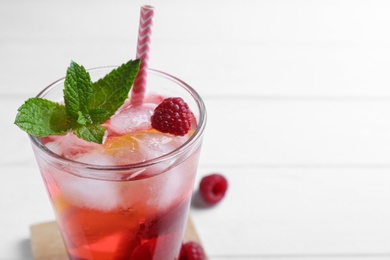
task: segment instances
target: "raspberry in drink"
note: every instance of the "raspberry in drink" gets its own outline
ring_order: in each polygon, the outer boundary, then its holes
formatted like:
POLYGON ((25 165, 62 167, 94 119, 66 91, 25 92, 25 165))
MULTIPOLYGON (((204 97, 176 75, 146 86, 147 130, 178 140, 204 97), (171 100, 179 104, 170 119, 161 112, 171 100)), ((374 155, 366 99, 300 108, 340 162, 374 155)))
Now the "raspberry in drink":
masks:
MULTIPOLYGON (((75 260, 108 259, 150 259, 167 260, 178 259, 182 243, 200 150, 205 122, 205 111, 203 103, 195 91, 183 82, 171 76, 161 72, 150 70, 149 75, 147 92, 142 105, 134 106, 128 102, 121 106, 116 114, 102 124, 107 130, 101 144, 82 140, 71 131, 66 134, 39 138, 30 136, 39 167, 52 203, 65 245, 70 259, 75 260), (189 106, 185 114, 181 110, 170 114, 180 113, 179 120, 186 121, 184 128, 180 122, 171 123, 153 122, 160 125, 167 124, 170 131, 162 132, 152 127, 152 119, 156 109, 165 98, 180 97, 189 106)), ((61 80, 54 83, 41 93, 40 97, 58 101, 65 81, 61 80)), ((96 79, 107 73, 107 69, 90 70, 91 77, 96 79)))

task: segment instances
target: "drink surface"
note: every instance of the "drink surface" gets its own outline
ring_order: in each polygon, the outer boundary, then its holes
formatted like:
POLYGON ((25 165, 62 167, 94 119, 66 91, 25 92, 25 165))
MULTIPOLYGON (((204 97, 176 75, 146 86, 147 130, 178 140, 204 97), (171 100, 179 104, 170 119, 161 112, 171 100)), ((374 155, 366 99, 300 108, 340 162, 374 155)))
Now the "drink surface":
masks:
POLYGON ((141 106, 133 106, 127 102, 103 125, 107 130, 105 139, 102 145, 80 139, 72 133, 62 136, 54 136, 42 138, 42 142, 53 152, 65 158, 76 161, 96 165, 123 165, 139 163, 156 158, 171 152, 185 143, 193 133, 196 128, 196 119, 192 118, 192 128, 186 136, 178 136, 162 133, 156 130, 151 127, 151 117, 155 108, 164 98, 153 94, 145 99, 145 103, 141 106))
MULTIPOLYGON (((93 177, 84 175, 83 171, 65 167, 60 167, 37 156, 37 160, 54 208, 56 212, 57 218, 70 258, 79 260, 90 259, 152 259, 167 260, 177 259, 183 236, 191 194, 199 156, 199 148, 177 163, 170 161, 129 171, 114 171, 115 180, 108 180, 97 175, 93 177)), ((93 165, 116 166, 141 163, 168 154, 184 144, 191 137, 197 125, 196 118, 192 120, 192 128, 186 136, 175 136, 157 131, 151 128, 150 118, 155 108, 164 98, 155 94, 146 97, 143 106, 133 107, 127 103, 104 125, 108 130, 102 145, 84 141, 69 133, 64 136, 53 136, 40 139, 48 149, 67 159, 93 165)))

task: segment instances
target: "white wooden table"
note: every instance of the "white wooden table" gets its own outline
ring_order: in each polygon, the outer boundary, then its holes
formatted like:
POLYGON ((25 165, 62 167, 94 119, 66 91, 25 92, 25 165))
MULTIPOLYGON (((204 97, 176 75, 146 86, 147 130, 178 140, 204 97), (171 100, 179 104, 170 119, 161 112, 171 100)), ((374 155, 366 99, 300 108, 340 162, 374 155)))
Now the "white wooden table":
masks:
POLYGON ((209 116, 198 177, 214 172, 221 172, 228 178, 230 185, 226 198, 217 206, 209 209, 190 209, 194 222, 211 260, 234 259, 329 260, 390 259, 390 2, 377 0, 276 0, 235 0, 141 1, 137 0, 97 1, 58 0, 54 1, 2 0, 0 4, 0 134, 3 138, 0 153, 0 260, 33 259, 29 244, 29 225, 54 219, 26 134, 13 125, 17 107, 27 98, 35 95, 45 86, 64 75, 68 64, 73 60, 89 68, 104 65, 115 65, 135 57, 136 40, 140 5, 147 3, 156 6, 156 13, 150 67, 157 68, 177 76, 196 88, 205 99, 209 116))

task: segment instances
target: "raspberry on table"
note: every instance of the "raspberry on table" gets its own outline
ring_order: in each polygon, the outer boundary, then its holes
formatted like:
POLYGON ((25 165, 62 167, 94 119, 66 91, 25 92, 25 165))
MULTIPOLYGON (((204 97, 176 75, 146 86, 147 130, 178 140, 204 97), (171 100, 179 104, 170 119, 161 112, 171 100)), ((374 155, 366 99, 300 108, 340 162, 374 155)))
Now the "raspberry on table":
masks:
POLYGON ((211 204, 215 204, 220 201, 224 197, 228 187, 228 183, 226 179, 223 175, 216 173, 203 177, 202 179, 199 186, 199 190, 200 194, 205 201, 211 204))
POLYGON ((179 259, 180 260, 205 260, 206 258, 204 251, 201 245, 195 242, 191 241, 190 242, 184 243, 181 248, 179 259))
POLYGON ((155 108, 154 113, 151 118, 151 123, 153 128, 161 132, 165 133, 169 133, 174 135, 183 136, 187 134, 191 127, 191 112, 188 105, 184 101, 181 97, 174 97, 172 98, 166 98, 155 108))

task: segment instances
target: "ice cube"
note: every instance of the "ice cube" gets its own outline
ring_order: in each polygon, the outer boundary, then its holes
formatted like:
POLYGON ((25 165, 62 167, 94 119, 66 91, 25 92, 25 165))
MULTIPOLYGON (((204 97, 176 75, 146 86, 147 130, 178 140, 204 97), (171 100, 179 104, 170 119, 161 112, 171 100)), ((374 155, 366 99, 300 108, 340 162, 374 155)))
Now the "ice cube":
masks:
POLYGON ((105 154, 103 149, 97 149, 90 152, 81 154, 74 158, 74 160, 76 160, 79 162, 96 165, 115 165, 114 157, 113 159, 109 154, 105 154))
POLYGON ((143 135, 146 133, 137 133, 133 134, 128 134, 120 136, 110 136, 105 142, 103 146, 106 154, 111 156, 114 160, 117 165, 132 164, 141 162, 145 160, 139 152, 138 145, 138 141, 133 137, 136 135, 143 135))
POLYGON ((140 138, 138 140, 139 149, 141 154, 144 154, 145 159, 150 160, 161 156, 171 152, 182 145, 187 139, 186 137, 173 136, 171 135, 160 133, 154 132, 156 133, 151 133, 144 135, 140 138))
POLYGON ((144 103, 152 103, 157 105, 161 103, 164 99, 165 98, 160 95, 156 93, 149 93, 149 94, 145 96, 144 101, 144 103))
POLYGON ((99 146, 98 144, 86 141, 79 138, 71 132, 63 136, 53 137, 51 142, 45 144, 48 149, 57 154, 69 159, 74 159, 85 153, 98 148, 99 146))
POLYGON ((111 117, 109 123, 105 125, 109 131, 109 135, 113 133, 116 134, 125 134, 143 130, 150 129, 151 125, 150 119, 153 113, 156 106, 155 104, 144 104, 143 106, 137 107, 130 106, 124 109, 120 110, 120 112, 111 117))
POLYGON ((173 193, 184 198, 188 197, 192 192, 193 184, 196 172, 196 166, 194 167, 192 166, 191 158, 186 161, 178 165, 174 168, 169 171, 166 175, 167 180, 164 184, 162 188, 162 194, 160 200, 160 205, 168 205, 170 200, 169 201, 169 197, 173 193))
POLYGON ((65 199, 78 206, 107 211, 111 210, 117 207, 120 202, 121 198, 120 191, 120 183, 101 180, 92 179, 84 178, 69 174, 63 173, 59 179, 57 179, 58 185, 60 186, 60 190, 65 199))

